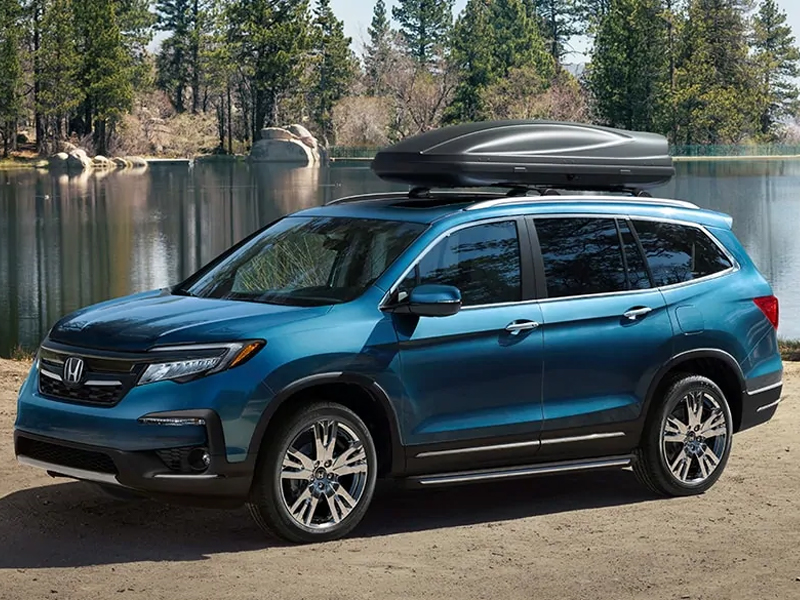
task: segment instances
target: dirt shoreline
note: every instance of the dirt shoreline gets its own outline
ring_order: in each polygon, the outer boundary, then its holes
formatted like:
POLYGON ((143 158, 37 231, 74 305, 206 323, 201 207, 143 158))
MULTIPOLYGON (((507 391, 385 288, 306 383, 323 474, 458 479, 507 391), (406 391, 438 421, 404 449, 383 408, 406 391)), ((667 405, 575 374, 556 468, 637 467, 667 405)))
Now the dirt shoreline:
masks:
POLYGON ((303 598, 308 599, 570 598, 593 600, 655 600, 800 599, 800 409, 796 402, 800 388, 800 364, 787 364, 783 405, 770 423, 737 436, 728 469, 714 489, 700 498, 663 500, 648 495, 627 471, 541 478, 524 481, 419 492, 382 489, 366 519, 349 540, 308 547, 283 546, 262 538, 244 511, 218 511, 166 506, 148 502, 128 504, 103 496, 87 484, 54 479, 14 461, 12 436, 16 393, 25 376, 28 364, 0 360, 0 599, 104 599, 116 597, 146 600, 303 598))

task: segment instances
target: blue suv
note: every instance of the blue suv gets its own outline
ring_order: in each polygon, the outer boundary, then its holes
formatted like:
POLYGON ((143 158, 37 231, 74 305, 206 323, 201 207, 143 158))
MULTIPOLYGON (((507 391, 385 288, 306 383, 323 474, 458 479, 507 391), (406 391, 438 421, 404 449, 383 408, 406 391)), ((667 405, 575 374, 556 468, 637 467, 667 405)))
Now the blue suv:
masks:
POLYGON ((703 493, 720 477, 730 454, 733 434, 771 419, 776 410, 782 389, 782 366, 777 345, 778 301, 732 232, 730 217, 684 202, 627 195, 517 196, 500 193, 416 192, 349 198, 286 217, 253 234, 176 287, 105 302, 64 317, 51 329, 19 394, 15 447, 18 462, 115 490, 166 499, 247 506, 264 531, 295 542, 335 539, 349 533, 365 515, 379 476, 426 487, 592 469, 629 467, 655 493, 675 496, 703 493))

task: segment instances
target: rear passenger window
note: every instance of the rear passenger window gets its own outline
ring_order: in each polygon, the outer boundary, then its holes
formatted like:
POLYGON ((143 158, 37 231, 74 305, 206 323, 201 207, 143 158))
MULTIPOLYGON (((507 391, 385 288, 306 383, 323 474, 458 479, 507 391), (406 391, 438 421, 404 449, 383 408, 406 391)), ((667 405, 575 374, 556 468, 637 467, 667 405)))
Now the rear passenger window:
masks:
POLYGON ((732 264, 719 247, 700 228, 669 223, 649 221, 634 221, 633 224, 645 252, 654 281, 655 286, 664 286, 689 281, 714 274, 730 268, 732 264))
POLYGON ((402 288, 408 290, 420 284, 443 284, 458 287, 462 295, 462 305, 469 306, 520 301, 522 297, 520 251, 516 222, 510 221, 475 226, 457 230, 434 246, 420 261, 403 282, 402 288))
POLYGON ((649 281, 643 261, 631 233, 625 225, 625 232, 618 231, 615 218, 541 218, 534 219, 544 266, 549 297, 566 297, 622 291, 649 287, 649 281), (629 256, 628 264, 632 274, 626 272, 625 264, 626 260, 620 240, 621 233, 629 256))

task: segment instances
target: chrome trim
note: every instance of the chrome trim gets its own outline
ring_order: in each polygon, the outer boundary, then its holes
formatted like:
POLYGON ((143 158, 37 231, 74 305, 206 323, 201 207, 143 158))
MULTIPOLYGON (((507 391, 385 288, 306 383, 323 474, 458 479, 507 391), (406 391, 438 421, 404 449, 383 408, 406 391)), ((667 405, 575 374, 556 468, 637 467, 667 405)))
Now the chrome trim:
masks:
POLYGON ((529 447, 538 447, 541 443, 537 440, 530 441, 493 445, 450 449, 446 450, 422 452, 415 455, 415 458, 424 458, 453 455, 489 451, 505 450, 529 447))
POLYGON ((573 202, 631 204, 640 204, 646 206, 661 206, 699 210, 699 206, 690 202, 679 200, 630 196, 617 196, 611 195, 607 196, 585 195, 566 195, 562 196, 536 196, 510 197, 476 203, 466 208, 467 211, 486 209, 495 207, 531 203, 569 203, 573 202))
POLYGON ((21 464, 38 468, 60 475, 76 479, 124 487, 117 479, 115 475, 84 470, 64 466, 33 459, 23 455, 19 455, 16 460, 21 464))
POLYGON ((783 384, 782 380, 778 382, 752 391, 747 391, 747 394, 751 396, 755 395, 775 389, 782 386, 783 384))
POLYGON ((177 417, 173 418, 165 417, 153 417, 143 416, 136 420, 140 424, 172 427, 189 426, 205 426, 206 423, 205 419, 197 417, 177 417))
POLYGON ((766 405, 764 405, 756 409, 756 413, 761 412, 777 406, 781 403, 783 399, 779 397, 779 399, 766 405))
POLYGON ((560 438, 545 439, 540 441, 542 445, 579 442, 613 438, 622 437, 626 435, 624 432, 610 432, 608 433, 600 433, 560 438))
POLYGON ((638 319, 638 317, 647 315, 653 311, 653 309, 649 307, 640 307, 642 308, 632 309, 623 313, 623 316, 628 319, 634 321, 638 319))
POLYGON ((615 467, 628 467, 632 462, 632 456, 622 456, 609 458, 581 461, 559 462, 500 469, 468 471, 454 473, 415 477, 410 479, 424 486, 431 485, 441 485, 489 480, 514 478, 545 474, 615 467))
POLYGON ((521 442, 483 446, 450 449, 446 450, 424 452, 416 454, 414 458, 423 458, 461 454, 465 454, 477 452, 488 451, 506 450, 527 447, 535 447, 540 445, 577 442, 620 437, 627 435, 623 432, 611 432, 609 433, 601 433, 561 438, 555 438, 541 441, 537 440, 521 442))
POLYGON ((533 321, 526 321, 522 322, 515 322, 511 323, 505 327, 505 331, 509 332, 513 335, 517 334, 523 331, 528 331, 536 329, 540 326, 540 323, 533 321))
POLYGON ((124 385, 122 382, 115 380, 88 380, 82 384, 87 386, 110 387, 116 387, 124 385))
POLYGON ((45 369, 40 366, 39 370, 40 374, 44 376, 55 380, 61 382, 63 381, 61 376, 57 374, 51 372, 45 369))
POLYGON ((161 479, 184 480, 200 480, 204 481, 209 480, 218 479, 222 477, 221 475, 213 474, 199 474, 195 475, 173 474, 155 474, 152 478, 161 479))

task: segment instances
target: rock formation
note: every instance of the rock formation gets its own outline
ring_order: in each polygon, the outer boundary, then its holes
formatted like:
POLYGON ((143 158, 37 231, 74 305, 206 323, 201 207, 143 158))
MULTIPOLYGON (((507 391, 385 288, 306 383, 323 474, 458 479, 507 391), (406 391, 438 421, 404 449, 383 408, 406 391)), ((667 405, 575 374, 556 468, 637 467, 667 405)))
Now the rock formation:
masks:
POLYGON ((287 163, 302 166, 316 165, 320 162, 319 146, 317 141, 307 129, 300 125, 292 125, 288 128, 269 127, 261 130, 261 139, 254 143, 250 153, 250 160, 256 162, 287 163))

